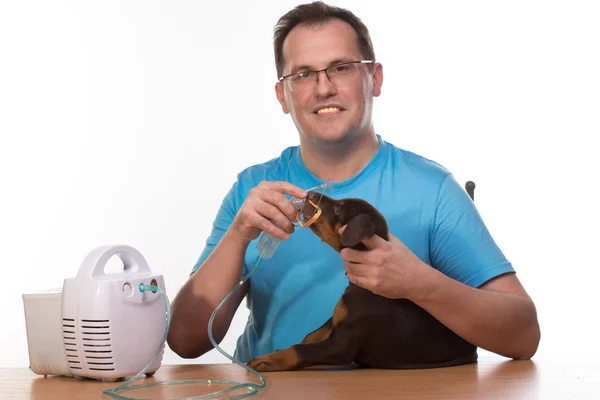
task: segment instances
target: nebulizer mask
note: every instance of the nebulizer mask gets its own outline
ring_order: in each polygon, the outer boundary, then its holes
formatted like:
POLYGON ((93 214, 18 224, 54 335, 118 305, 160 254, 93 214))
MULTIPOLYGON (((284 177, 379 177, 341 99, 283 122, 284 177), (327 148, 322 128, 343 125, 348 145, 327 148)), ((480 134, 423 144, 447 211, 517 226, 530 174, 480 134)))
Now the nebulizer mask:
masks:
MULTIPOLYGON (((320 204, 323 195, 333 197, 333 185, 330 178, 327 182, 307 190, 306 189, 307 196, 303 198, 290 197, 289 201, 297 211, 297 222, 293 225, 303 227, 308 227, 317 220, 321 213, 320 204)), ((258 262, 272 257, 281 240, 265 232, 264 231, 257 245, 259 251, 258 262)))
MULTIPOLYGON (((129 390, 155 386, 185 384, 187 385, 201 383, 205 384, 230 385, 230 387, 208 394, 186 398, 191 400, 223 398, 232 399, 240 399, 252 396, 266 387, 266 380, 261 374, 243 363, 235 359, 219 347, 212 334, 214 320, 219 310, 229 299, 252 275, 264 259, 271 259, 281 240, 263 231, 262 235, 257 243, 258 257, 253 269, 239 282, 214 310, 209 320, 208 327, 208 336, 214 348, 227 358, 258 377, 260 384, 248 382, 244 383, 228 380, 208 380, 204 379, 188 380, 161 381, 144 384, 132 385, 131 383, 143 374, 152 364, 159 355, 168 332, 171 320, 171 312, 169 300, 161 288, 151 285, 140 285, 139 291, 158 291, 165 301, 167 309, 167 321, 162 343, 154 357, 143 370, 117 387, 104 390, 103 393, 114 398, 132 400, 133 398, 122 396, 119 392, 129 390), (223 397, 225 394, 246 388, 247 392, 223 397)), ((329 179, 327 182, 307 190, 307 196, 303 198, 290 197, 289 201, 297 211, 297 222, 293 225, 303 227, 308 227, 316 221, 321 214, 320 203, 323 196, 333 197, 333 183, 329 179)))

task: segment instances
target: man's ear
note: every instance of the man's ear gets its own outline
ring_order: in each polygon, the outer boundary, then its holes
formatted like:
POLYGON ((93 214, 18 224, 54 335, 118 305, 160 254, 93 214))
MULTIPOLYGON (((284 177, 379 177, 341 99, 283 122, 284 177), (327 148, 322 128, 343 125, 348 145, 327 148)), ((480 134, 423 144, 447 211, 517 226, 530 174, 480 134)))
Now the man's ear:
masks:
POLYGON ((340 243, 346 247, 353 247, 360 243, 364 239, 372 237, 375 233, 375 225, 370 217, 365 212, 354 217, 347 223, 345 228, 340 237, 340 243))
POLYGON ((283 90, 283 83, 278 81, 275 85, 276 96, 282 107, 282 109, 285 114, 289 114, 289 109, 286 102, 285 97, 283 90))
POLYGON ((373 95, 374 97, 378 97, 381 93, 381 89, 383 82, 383 68, 382 64, 378 63, 374 63, 373 80, 373 95))

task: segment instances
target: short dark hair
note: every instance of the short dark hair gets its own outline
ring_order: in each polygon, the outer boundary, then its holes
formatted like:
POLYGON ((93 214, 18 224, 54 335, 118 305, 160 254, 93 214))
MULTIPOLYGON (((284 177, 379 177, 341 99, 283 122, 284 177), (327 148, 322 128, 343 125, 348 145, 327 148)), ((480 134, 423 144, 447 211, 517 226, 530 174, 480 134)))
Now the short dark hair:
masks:
MULTIPOLYGON (((285 39, 292 29, 298 25, 303 24, 310 26, 317 26, 335 18, 339 19, 351 25, 356 32, 358 37, 358 43, 361 54, 367 59, 375 61, 375 55, 373 46, 368 29, 362 21, 350 11, 342 8, 328 5, 319 0, 311 3, 300 5, 291 10, 280 18, 277 23, 274 30, 274 50, 276 67, 278 78, 282 76, 284 60, 283 57, 283 44, 285 39)), ((372 69, 372 63, 368 66, 372 69)))

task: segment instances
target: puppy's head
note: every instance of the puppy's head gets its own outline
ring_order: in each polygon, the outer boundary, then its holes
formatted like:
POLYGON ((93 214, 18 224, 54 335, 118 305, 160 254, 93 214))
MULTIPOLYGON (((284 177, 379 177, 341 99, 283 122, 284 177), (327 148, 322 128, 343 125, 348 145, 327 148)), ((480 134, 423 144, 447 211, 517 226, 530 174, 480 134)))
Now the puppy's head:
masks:
POLYGON ((319 193, 309 192, 302 211, 306 219, 310 219, 315 214, 316 210, 310 201, 318 205, 321 210, 321 214, 309 227, 312 231, 335 250, 339 252, 346 247, 361 249, 365 248, 361 241, 376 234, 388 241, 388 228, 386 220, 380 212, 367 202, 361 199, 351 198, 335 200, 319 193), (347 226, 340 236, 339 231, 342 226, 347 226))

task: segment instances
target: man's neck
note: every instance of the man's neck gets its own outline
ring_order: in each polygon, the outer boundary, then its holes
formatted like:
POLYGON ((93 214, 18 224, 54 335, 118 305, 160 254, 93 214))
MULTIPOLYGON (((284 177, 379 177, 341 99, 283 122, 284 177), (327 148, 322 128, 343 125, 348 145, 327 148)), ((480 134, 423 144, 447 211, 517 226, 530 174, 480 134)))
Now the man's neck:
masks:
POLYGON ((307 141, 302 141, 300 151, 303 162, 309 171, 320 179, 324 181, 331 179, 335 182, 340 182, 351 178, 360 172, 371 160, 377 151, 379 143, 375 134, 366 134, 356 138, 339 143, 331 144, 320 144, 310 143, 307 141))

